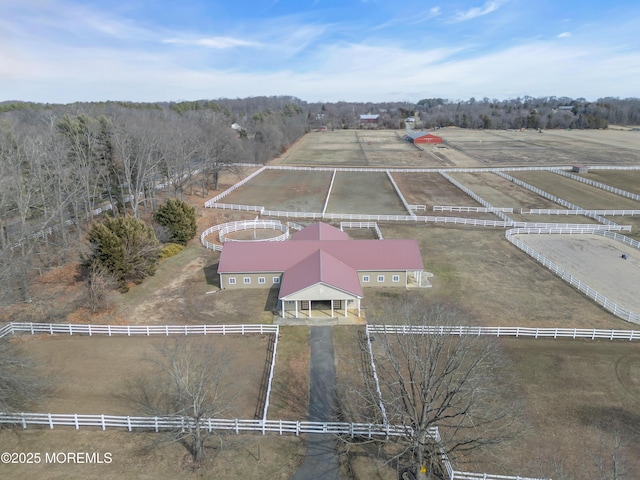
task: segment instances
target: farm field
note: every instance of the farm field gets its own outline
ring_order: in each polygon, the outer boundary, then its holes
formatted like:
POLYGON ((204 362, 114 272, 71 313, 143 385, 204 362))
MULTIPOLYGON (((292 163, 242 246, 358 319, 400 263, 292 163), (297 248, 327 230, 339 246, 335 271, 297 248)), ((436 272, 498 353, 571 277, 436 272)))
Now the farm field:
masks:
POLYGON ((362 150, 355 131, 351 130, 336 130, 321 133, 317 132, 307 134, 282 156, 274 161, 273 164, 295 165, 354 166, 367 166, 367 158, 362 150))
POLYGON ((640 195, 640 171, 636 170, 591 170, 587 173, 575 173, 575 175, 597 182, 640 195))
POLYGON ((622 446, 620 453, 625 462, 629 478, 640 478, 640 417, 637 412, 640 401, 640 352, 636 343, 584 340, 502 339, 501 343, 512 364, 515 390, 525 399, 525 413, 531 428, 502 451, 499 457, 512 465, 503 467, 504 473, 517 471, 543 478, 563 478, 562 474, 577 478, 591 479, 600 478, 593 459, 600 457, 610 461, 616 434, 622 446))
POLYGON ((327 213, 353 213, 391 215, 409 215, 408 211, 404 207, 393 186, 385 173, 375 172, 366 173, 356 172, 337 172, 327 207, 327 213))
POLYGON ((640 202, 624 197, 618 195, 553 173, 541 171, 525 171, 521 172, 511 172, 510 175, 582 208, 589 209, 638 209, 640 206, 640 202))
POLYGON ((331 180, 331 172, 267 170, 244 185, 223 198, 221 202, 234 204, 263 206, 269 210, 321 212, 331 180))
POLYGON ((513 130, 468 130, 451 127, 441 129, 434 133, 444 138, 447 147, 460 151, 471 159, 476 164, 456 162, 456 166, 537 166, 556 165, 570 166, 576 164, 599 165, 620 165, 637 164, 640 145, 640 135, 634 132, 607 130, 603 131, 595 130, 574 131, 546 130, 542 133, 532 130, 521 132, 513 130))
MULTIPOLYGON (((624 445, 620 452, 631 479, 640 474, 640 418, 637 414, 637 406, 640 401, 640 353, 635 343, 592 340, 501 338, 498 343, 509 360, 509 370, 504 373, 512 385, 513 401, 523 401, 523 428, 513 440, 482 453, 476 453, 454 462, 456 468, 470 471, 509 475, 519 474, 539 478, 588 478, 597 478, 592 457, 601 454, 610 459, 616 429, 624 445)), ((340 385, 363 383, 362 366, 369 358, 351 354, 358 346, 364 331, 345 327, 333 329, 340 385)), ((354 466, 359 472, 374 470, 368 474, 381 478, 394 478, 394 469, 383 465, 381 460, 374 468, 355 461, 354 466)))
POLYGON ((233 435, 222 435, 223 448, 209 453, 209 457, 202 468, 193 468, 183 446, 177 443, 166 443, 154 446, 159 437, 154 433, 131 433, 119 430, 84 429, 77 431, 71 428, 0 430, 0 444, 5 451, 20 452, 44 452, 96 452, 101 454, 110 453, 113 461, 109 464, 58 463, 54 465, 45 463, 27 465, 15 464, 5 464, 1 466, 2 478, 19 480, 24 479, 42 479, 61 480, 65 479, 106 480, 138 479, 143 480, 170 479, 195 480, 210 478, 234 480, 238 478, 267 478, 277 480, 289 480, 302 460, 306 447, 300 438, 291 436, 233 435))
MULTIPOLYGON (((636 342, 504 340, 500 344, 514 365, 514 397, 523 396, 530 430, 504 449, 498 458, 482 458, 456 467, 509 475, 546 476, 561 480, 559 467, 576 478, 594 478, 589 468, 600 438, 610 442, 613 425, 620 421, 630 442, 623 450, 629 461, 631 478, 640 478, 640 419, 636 413, 640 404, 640 356, 636 342)), ((426 271, 433 273, 432 288, 409 291, 364 287, 363 311, 368 319, 391 297, 407 294, 453 301, 471 313, 473 324, 491 326, 553 327, 638 330, 636 326, 613 316, 503 238, 505 229, 378 222, 384 238, 413 238, 419 242, 426 271)), ((631 132, 590 131, 516 132, 442 129, 437 132, 447 142, 443 148, 425 146, 424 152, 398 138, 404 132, 363 130, 308 134, 275 162, 286 165, 447 167, 474 166, 605 164, 637 164, 640 136, 631 132)), ((72 314, 50 314, 58 321, 130 324, 272 323, 277 300, 277 290, 219 290, 217 266, 221 254, 205 250, 194 239, 182 252, 162 262, 157 273, 125 294, 114 293, 109 310, 95 317, 82 308, 72 314)), ((87 413, 132 413, 122 394, 121 372, 148 373, 142 360, 152 339, 58 337, 49 339, 20 337, 19 342, 37 358, 53 358, 51 374, 78 379, 63 386, 40 411, 65 412, 79 408, 101 410, 87 413)), ((119 452, 118 464, 108 471, 56 469, 54 479, 82 473, 82 478, 123 478, 123 472, 142 471, 142 478, 178 477, 183 470, 185 478, 203 478, 179 461, 186 452, 177 445, 144 456, 137 447, 140 438, 152 439, 152 435, 114 432, 27 429, 0 433, 0 444, 6 448, 52 449, 59 444, 119 452)), ((640 282, 639 250, 631 249, 625 265, 615 245, 596 244, 581 237, 528 235, 522 239, 541 252, 585 276, 584 281, 607 296, 616 295, 639 312, 636 287, 640 282)), ((229 438, 229 449, 217 452, 214 462, 217 478, 288 478, 302 459, 305 444, 299 438, 249 435, 229 438)), ((270 210, 322 211, 332 172, 267 170, 225 198, 221 202, 264 206, 270 210)), ((309 371, 308 327, 282 327, 269 418, 295 420, 307 419, 309 371)), ((327 213, 408 214, 386 175, 380 172, 337 172, 327 213)), ((436 172, 430 173, 392 173, 408 203, 428 205, 426 215, 497 219, 493 214, 432 212, 432 205, 481 206, 436 172)), ((638 208, 639 203, 548 172, 514 172, 510 174, 588 209, 638 208)), ((252 419, 266 352, 265 338, 250 336, 223 340, 234 353, 233 376, 250 379, 232 415, 252 419)), ((531 208, 564 208, 492 173, 451 173, 454 177, 496 207, 531 208)), ((337 374, 342 382, 356 381, 357 368, 346 364, 360 361, 359 327, 334 326, 337 374)), ((202 208, 202 197, 188 198, 197 207, 198 231, 223 222, 256 217, 256 213, 202 208)), ((586 177, 631 191, 637 188, 640 173, 592 171, 586 177)), ((585 216, 528 215, 508 214, 517 221, 565 223, 596 223, 585 216)), ((632 237, 640 238, 640 217, 611 217, 615 223, 633 225, 632 237)), ((346 229, 352 238, 374 238, 372 229, 346 229)), ((35 292, 35 305, 46 305, 56 294, 35 292)), ((227 188, 240 178, 228 174, 220 186, 227 188)), ((375 463, 379 460, 362 454, 360 463, 375 463)), ((247 240, 253 232, 239 232, 232 237, 247 240)), ((6 469, 12 479, 27 471, 6 469)), ((61 292, 73 282, 69 280, 56 286, 61 292)))
POLYGON ((416 205, 426 205, 426 212, 416 212, 420 215, 452 216, 494 220, 498 218, 494 215, 489 213, 453 212, 433 212, 433 206, 451 206, 478 207, 482 206, 438 173, 424 173, 420 172, 412 173, 403 173, 395 172, 391 174, 408 203, 416 205))
POLYGON ((158 359, 157 346, 172 345, 173 340, 186 341, 191 345, 212 345, 215 351, 224 355, 227 359, 222 367, 226 369, 224 382, 233 387, 228 390, 234 394, 224 418, 253 418, 258 404, 260 384, 267 356, 268 336, 253 335, 216 335, 181 337, 145 336, 117 337, 95 336, 20 336, 19 340, 26 354, 42 362, 43 375, 54 382, 55 390, 53 396, 35 407, 36 412, 123 415, 145 415, 144 411, 139 411, 130 395, 133 386, 141 378, 148 378, 156 372, 155 366, 148 359, 158 359), (251 349, 253 357, 237 353, 251 349), (241 376, 242 382, 233 381, 241 376))
POLYGON ((516 235, 519 239, 558 265, 566 272, 579 279, 624 309, 636 313, 640 313, 640 297, 637 290, 640 285, 640 250, 618 241, 598 235, 516 235), (620 258, 624 254, 628 256, 627 260, 620 258))
MULTIPOLYGON (((384 238, 414 238, 418 240, 426 270, 435 274, 431 281, 433 287, 415 293, 426 297, 439 296, 461 305, 473 313, 477 324, 489 326, 510 326, 631 329, 632 325, 607 312, 506 240, 503 229, 496 229, 427 225, 394 225, 382 224, 380 227, 384 238)), ((363 303, 364 309, 375 308, 377 295, 370 295, 367 287, 363 303)))
POLYGON ((495 174, 490 172, 484 173, 462 173, 452 172, 450 175, 485 200, 496 207, 513 207, 515 212, 521 209, 544 208, 552 209, 561 207, 557 204, 495 174))

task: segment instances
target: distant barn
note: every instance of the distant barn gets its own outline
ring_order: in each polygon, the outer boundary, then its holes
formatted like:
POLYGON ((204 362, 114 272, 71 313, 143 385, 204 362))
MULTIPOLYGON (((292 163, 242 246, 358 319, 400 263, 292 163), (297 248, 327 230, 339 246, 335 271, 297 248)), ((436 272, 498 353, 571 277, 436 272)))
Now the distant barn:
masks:
POLYGON ((410 132, 404 137, 409 141, 415 144, 440 144, 444 142, 442 138, 432 134, 424 132, 410 132))
POLYGON ((360 117, 360 121, 366 123, 374 123, 378 121, 380 116, 376 114, 361 114, 360 117))

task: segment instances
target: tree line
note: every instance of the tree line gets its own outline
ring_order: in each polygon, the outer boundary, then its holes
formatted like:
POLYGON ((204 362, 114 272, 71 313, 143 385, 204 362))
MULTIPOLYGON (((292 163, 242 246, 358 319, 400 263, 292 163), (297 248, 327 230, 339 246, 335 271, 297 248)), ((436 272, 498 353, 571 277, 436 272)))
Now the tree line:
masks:
POLYGON ((171 104, 140 104, 113 102, 61 105, 5 103, 0 110, 0 305, 31 301, 30 280, 35 274, 77 259, 85 234, 98 213, 139 218, 143 212, 154 212, 158 207, 156 186, 167 183, 172 197, 181 198, 185 194, 207 196, 212 189, 217 189, 221 171, 237 169, 239 164, 268 162, 310 129, 304 111, 289 98, 278 98, 272 101, 242 102, 233 108, 213 102, 186 102, 171 104))
POLYGON ((404 128, 408 117, 415 117, 417 126, 424 128, 454 126, 465 128, 606 128, 609 124, 640 125, 640 99, 606 98, 593 102, 565 97, 528 97, 506 100, 474 99, 455 101, 438 98, 422 99, 416 103, 400 102, 322 102, 310 103, 290 96, 146 103, 118 101, 79 103, 65 105, 12 102, 0 102, 0 286, 0 305, 31 300, 28 278, 34 273, 77 258, 78 244, 97 210, 112 207, 115 214, 139 217, 141 207, 153 211, 157 206, 155 185, 168 183, 173 196, 179 198, 185 193, 207 196, 211 189, 217 189, 220 172, 234 169, 239 163, 267 163, 308 131, 326 126, 332 128, 404 128), (363 125, 359 116, 365 113, 379 114, 377 123, 363 125))

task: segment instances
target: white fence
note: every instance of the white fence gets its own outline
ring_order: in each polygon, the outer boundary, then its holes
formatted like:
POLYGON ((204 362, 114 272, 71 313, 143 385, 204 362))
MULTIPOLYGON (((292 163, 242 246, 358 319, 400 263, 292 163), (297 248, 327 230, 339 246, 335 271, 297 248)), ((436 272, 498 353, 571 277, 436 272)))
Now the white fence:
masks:
POLYGON ((633 193, 614 187, 582 177, 561 170, 551 169, 549 171, 556 174, 564 176, 573 180, 578 181, 603 190, 628 198, 635 200, 640 200, 640 195, 633 193))
POLYGON ((469 212, 488 213, 492 213, 498 211, 508 213, 513 213, 513 208, 509 207, 502 208, 494 207, 490 208, 486 207, 460 206, 433 206, 433 211, 454 212, 469 212))
POLYGON ((433 326, 411 325, 380 325, 372 324, 366 326, 367 332, 373 334, 442 335, 461 336, 465 335, 474 336, 480 336, 542 338, 550 338, 589 339, 594 340, 598 339, 615 340, 640 341, 640 331, 634 330, 583 329, 575 328, 547 328, 525 327, 492 327, 470 326, 433 326))
POLYGON ((336 175, 336 170, 334 170, 332 176, 327 194, 322 211, 323 215, 327 212, 326 211, 329 201, 332 190, 334 183, 336 175))
POLYGON ((409 208, 414 211, 426 211, 427 209, 426 205, 409 205, 409 208))
POLYGON ((445 172, 440 172, 448 181, 457 187, 497 216, 505 222, 509 224, 513 224, 513 220, 503 212, 497 209, 492 205, 474 192, 456 180, 445 172))
POLYGON ((344 230, 344 228, 353 228, 357 229, 362 228, 373 228, 376 234, 377 238, 381 240, 384 239, 377 223, 373 222, 340 222, 340 230, 344 230))
MULTIPOLYGON (((215 197, 205 202, 205 207, 211 207, 212 204, 216 204, 218 201, 237 189, 261 173, 268 167, 263 166, 255 172, 240 181, 221 193, 215 197)), ((219 207, 212 207, 215 208, 221 208, 219 207)))
POLYGON ((386 174, 388 178, 392 184, 395 190, 403 205, 408 212, 410 216, 415 216, 414 210, 413 210, 404 197, 401 191, 397 185, 391 174, 390 170, 386 170, 386 174))
POLYGON ((496 169, 494 173, 516 184, 533 192, 558 204, 573 210, 580 210, 586 213, 582 214, 584 215, 606 225, 617 225, 617 224, 599 215, 590 213, 590 211, 555 196, 547 192, 509 175, 500 170, 496 169))
POLYGON ((222 224, 220 229, 218 231, 219 240, 222 244, 226 241, 241 242, 268 241, 285 241, 289 236, 289 230, 288 226, 276 220, 246 220, 244 221, 239 221, 222 224), (278 230, 283 232, 281 235, 265 239, 240 240, 225 238, 227 234, 239 231, 249 230, 252 229, 267 229, 278 230))
POLYGON ((640 210, 593 210, 577 209, 573 210, 559 209, 531 209, 528 211, 521 209, 520 214, 543 215, 583 215, 587 216, 592 215, 621 216, 631 216, 640 215, 640 210))
POLYGON ((577 278, 566 272, 558 265, 548 259, 525 243, 514 237, 518 234, 561 234, 570 233, 593 234, 605 235, 633 246, 632 239, 625 241, 621 239, 622 235, 607 235, 608 232, 594 229, 585 229, 579 232, 573 231, 565 231, 560 228, 552 230, 524 228, 525 229, 512 229, 507 231, 505 235, 506 239, 522 250, 551 271, 595 301, 607 310, 620 318, 630 322, 640 324, 640 315, 624 309, 577 278))
POLYGON ((273 349, 269 375, 267 382, 267 386, 265 396, 265 400, 262 419, 264 423, 267 421, 268 411, 270 404, 270 396, 272 389, 273 379, 275 371, 275 365, 276 361, 277 349, 279 337, 279 331, 275 330, 273 338, 273 349))
POLYGON ((8 334, 26 333, 31 334, 50 334, 87 335, 91 336, 96 335, 121 336, 144 335, 148 336, 155 335, 162 335, 166 336, 175 335, 209 335, 246 334, 278 334, 279 330, 278 325, 257 324, 220 325, 205 324, 201 325, 113 325, 79 324, 28 323, 27 323, 11 322, 0 328, 0 339, 8 334))
MULTIPOLYGON (((375 424, 339 422, 321 422, 270 420, 232 419, 223 419, 207 418, 200 421, 200 428, 208 432, 219 431, 227 431, 238 434, 246 432, 288 434, 319 433, 368 437, 366 438, 405 436, 410 427, 375 424)), ((39 413, 0 413, 0 424, 21 425, 25 430, 28 426, 41 425, 47 426, 51 429, 57 426, 70 426, 78 430, 82 427, 98 427, 104 430, 108 428, 124 428, 130 431, 138 429, 158 432, 164 430, 195 428, 195 421, 187 417, 115 416, 111 415, 60 414, 39 413)))

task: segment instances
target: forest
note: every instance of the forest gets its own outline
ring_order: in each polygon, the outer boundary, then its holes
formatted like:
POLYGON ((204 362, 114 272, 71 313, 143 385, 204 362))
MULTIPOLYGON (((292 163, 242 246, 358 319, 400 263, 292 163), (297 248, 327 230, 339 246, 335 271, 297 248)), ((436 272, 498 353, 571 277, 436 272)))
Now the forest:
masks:
POLYGON ((360 128, 405 128, 408 116, 416 118, 416 127, 432 129, 451 126, 474 129, 493 129, 606 128, 610 125, 640 125, 640 99, 603 98, 593 102, 562 97, 454 101, 439 98, 423 99, 416 103, 400 102, 383 103, 321 102, 310 103, 291 96, 276 96, 176 102, 141 103, 117 101, 57 105, 10 101, 0 103, 0 306, 31 301, 30 280, 33 276, 71 261, 77 261, 88 229, 97 216, 106 213, 139 217, 141 209, 152 212, 157 209, 156 190, 164 185, 176 199, 186 193, 207 198, 209 191, 217 189, 220 171, 236 169, 240 164, 263 164, 278 156, 306 132, 326 126, 331 129, 360 128), (361 124, 360 114, 379 114, 375 124, 361 124))

